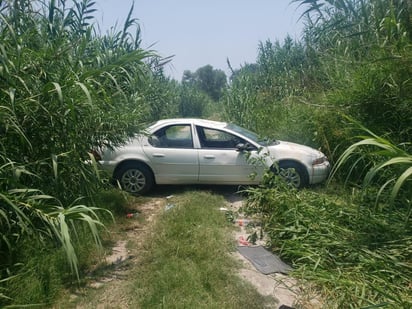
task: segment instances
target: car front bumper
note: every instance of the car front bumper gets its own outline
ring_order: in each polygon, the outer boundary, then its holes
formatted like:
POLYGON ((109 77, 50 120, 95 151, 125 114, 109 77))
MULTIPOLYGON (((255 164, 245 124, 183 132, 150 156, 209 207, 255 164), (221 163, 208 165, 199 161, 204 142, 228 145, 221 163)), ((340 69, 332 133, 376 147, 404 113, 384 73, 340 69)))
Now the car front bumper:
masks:
POLYGON ((329 174, 331 169, 331 164, 327 161, 323 162, 323 163, 315 165, 312 166, 312 173, 310 176, 310 184, 316 184, 324 182, 327 178, 329 174))

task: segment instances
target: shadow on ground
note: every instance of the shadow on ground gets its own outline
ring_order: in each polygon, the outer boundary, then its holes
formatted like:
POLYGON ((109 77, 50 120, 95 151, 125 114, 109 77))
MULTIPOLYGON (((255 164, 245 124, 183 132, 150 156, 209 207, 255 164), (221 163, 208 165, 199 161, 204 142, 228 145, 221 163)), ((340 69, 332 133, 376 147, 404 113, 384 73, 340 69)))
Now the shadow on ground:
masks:
POLYGON ((242 199, 242 193, 247 187, 243 186, 225 185, 158 185, 151 190, 151 191, 144 195, 145 197, 154 198, 160 198, 176 194, 180 194, 189 191, 205 191, 224 196, 229 202, 234 202, 242 199))

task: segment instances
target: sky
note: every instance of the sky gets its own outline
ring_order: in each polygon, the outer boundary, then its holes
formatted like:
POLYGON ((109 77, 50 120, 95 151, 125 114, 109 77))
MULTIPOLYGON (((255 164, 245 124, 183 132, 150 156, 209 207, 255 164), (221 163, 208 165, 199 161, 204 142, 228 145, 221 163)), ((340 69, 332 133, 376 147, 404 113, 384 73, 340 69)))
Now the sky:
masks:
POLYGON ((258 51, 258 44, 267 40, 282 42, 288 33, 293 38, 299 39, 302 29, 302 23, 299 19, 302 9, 298 7, 296 3, 290 4, 291 0, 133 0, 96 0, 95 8, 99 11, 94 14, 103 32, 109 29, 117 23, 120 29, 134 1, 133 17, 137 18, 141 28, 142 40, 142 48, 155 50, 162 57, 174 56, 171 63, 165 68, 165 73, 174 79, 181 80, 184 69, 194 72, 199 68, 209 64, 215 69, 220 69, 230 75, 227 63, 228 58, 234 70, 247 63, 255 63, 258 51))

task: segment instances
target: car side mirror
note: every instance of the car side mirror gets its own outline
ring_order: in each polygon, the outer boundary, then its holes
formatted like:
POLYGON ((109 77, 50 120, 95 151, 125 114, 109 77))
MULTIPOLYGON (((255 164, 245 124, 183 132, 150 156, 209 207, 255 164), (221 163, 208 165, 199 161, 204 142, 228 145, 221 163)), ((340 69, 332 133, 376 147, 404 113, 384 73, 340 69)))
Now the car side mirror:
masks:
POLYGON ((249 151, 254 149, 253 146, 248 143, 238 143, 235 147, 237 151, 241 152, 245 151, 249 151))

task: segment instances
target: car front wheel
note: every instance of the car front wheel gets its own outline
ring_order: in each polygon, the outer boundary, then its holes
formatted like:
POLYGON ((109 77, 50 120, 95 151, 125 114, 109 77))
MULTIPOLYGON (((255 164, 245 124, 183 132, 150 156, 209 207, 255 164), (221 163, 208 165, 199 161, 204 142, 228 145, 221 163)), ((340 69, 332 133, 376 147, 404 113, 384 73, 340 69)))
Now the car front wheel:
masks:
POLYGON ((133 194, 142 194, 148 192, 152 187, 154 183, 153 175, 149 169, 145 165, 138 163, 131 163, 123 166, 117 171, 115 177, 117 181, 119 181, 121 188, 126 191, 133 194))
POLYGON ((278 169, 274 169, 279 176, 288 184, 296 188, 300 188, 304 187, 308 185, 308 175, 305 169, 300 165, 296 163, 292 162, 280 162, 279 165, 278 169))

